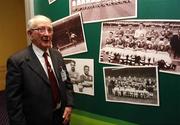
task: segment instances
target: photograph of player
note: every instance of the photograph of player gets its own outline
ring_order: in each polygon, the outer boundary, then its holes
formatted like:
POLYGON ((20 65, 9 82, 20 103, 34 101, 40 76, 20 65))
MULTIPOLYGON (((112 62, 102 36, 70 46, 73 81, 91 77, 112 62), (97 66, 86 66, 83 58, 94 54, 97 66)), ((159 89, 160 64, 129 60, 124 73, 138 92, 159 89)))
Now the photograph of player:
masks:
POLYGON ((63 18, 54 22, 53 21, 53 25, 54 33, 52 42, 53 44, 53 48, 55 48, 60 51, 63 56, 65 56, 77 54, 85 52, 87 52, 86 39, 85 40, 84 30, 82 22, 81 15, 80 13, 75 13, 75 14, 63 18))
POLYGON ((92 59, 84 59, 70 58, 66 58, 64 59, 66 64, 66 65, 69 75, 70 78, 73 84, 74 92, 77 93, 89 95, 94 95, 94 60, 92 59))

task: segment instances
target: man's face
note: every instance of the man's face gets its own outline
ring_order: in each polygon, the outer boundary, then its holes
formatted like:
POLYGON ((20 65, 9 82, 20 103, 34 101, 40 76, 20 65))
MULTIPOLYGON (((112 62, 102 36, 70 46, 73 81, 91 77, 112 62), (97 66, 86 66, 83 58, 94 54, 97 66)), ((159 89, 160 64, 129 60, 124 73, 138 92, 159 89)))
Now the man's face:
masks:
POLYGON ((129 25, 129 29, 132 29, 132 25, 129 25))
POLYGON ((122 27, 121 25, 118 25, 118 26, 119 31, 122 27))
POLYGON ((178 34, 180 37, 180 30, 178 30, 178 34))
POLYGON ((144 27, 143 24, 140 24, 139 27, 141 29, 145 28, 144 27))
POLYGON ((53 47, 52 46, 52 41, 53 29, 51 24, 52 23, 43 21, 41 22, 40 22, 34 27, 28 31, 28 34, 33 44, 34 44, 41 49, 45 51, 49 48, 53 47))
POLYGON ((87 75, 89 75, 89 67, 84 67, 84 73, 87 75))
POLYGON ((71 69, 73 71, 75 71, 75 63, 73 62, 70 63, 71 69))
POLYGON ((113 33, 111 31, 109 34, 110 39, 111 38, 113 37, 113 33))

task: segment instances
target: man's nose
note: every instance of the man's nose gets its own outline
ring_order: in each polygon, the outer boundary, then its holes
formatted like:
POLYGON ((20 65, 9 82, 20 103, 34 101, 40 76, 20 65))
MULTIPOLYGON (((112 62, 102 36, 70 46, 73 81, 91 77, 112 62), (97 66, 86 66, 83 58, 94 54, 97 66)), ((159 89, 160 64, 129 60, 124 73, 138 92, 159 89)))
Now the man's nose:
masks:
POLYGON ((50 33, 48 29, 45 29, 44 32, 45 35, 50 35, 51 33, 51 31, 50 33))

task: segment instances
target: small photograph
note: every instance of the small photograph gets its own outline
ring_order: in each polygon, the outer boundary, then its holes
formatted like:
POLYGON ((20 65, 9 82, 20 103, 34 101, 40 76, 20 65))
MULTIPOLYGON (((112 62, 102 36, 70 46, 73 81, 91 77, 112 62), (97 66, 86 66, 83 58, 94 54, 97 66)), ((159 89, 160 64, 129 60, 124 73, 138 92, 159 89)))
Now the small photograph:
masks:
POLYGON ((101 40, 100 46, 99 61, 101 63, 117 65, 130 66, 158 66, 161 72, 176 74, 180 74, 180 21, 176 20, 128 20, 124 21, 116 20, 117 21, 105 22, 102 23, 101 40))
POLYGON ((57 0, 48 0, 48 3, 51 4, 57 0))
POLYGON ((143 105, 155 106, 159 106, 159 91, 158 72, 157 67, 153 66, 154 67, 141 67, 137 66, 127 67, 117 67, 113 66, 115 67, 105 67, 103 68, 104 76, 104 81, 105 91, 106 101, 112 102, 125 103, 143 105))
POLYGON ((63 56, 65 56, 77 54, 85 52, 87 52, 86 40, 85 38, 84 31, 82 23, 81 14, 79 13, 77 13, 59 20, 54 22, 53 23, 54 32, 53 36, 52 45, 53 43, 53 48, 55 48, 59 51, 60 51, 63 56))
POLYGON ((82 14, 83 22, 85 23, 89 23, 103 21, 108 20, 119 19, 136 18, 137 16, 137 0, 69 0, 70 14, 76 13, 77 12, 81 12, 82 14))
POLYGON ((92 59, 80 59, 70 58, 66 58, 64 59, 69 75, 71 80, 73 84, 73 86, 75 93, 86 94, 86 95, 90 95, 94 96, 94 60, 92 59))

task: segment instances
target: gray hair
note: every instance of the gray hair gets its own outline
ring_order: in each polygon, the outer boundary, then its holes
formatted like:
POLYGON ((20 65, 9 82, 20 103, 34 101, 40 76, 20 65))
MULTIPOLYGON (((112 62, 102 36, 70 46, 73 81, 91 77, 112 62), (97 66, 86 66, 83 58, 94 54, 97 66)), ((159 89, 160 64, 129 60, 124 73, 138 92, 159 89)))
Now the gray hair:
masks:
POLYGON ((52 23, 51 19, 48 18, 48 17, 41 15, 37 15, 33 17, 28 21, 27 26, 27 30, 29 30, 35 27, 40 23, 43 22, 47 22, 52 23))

